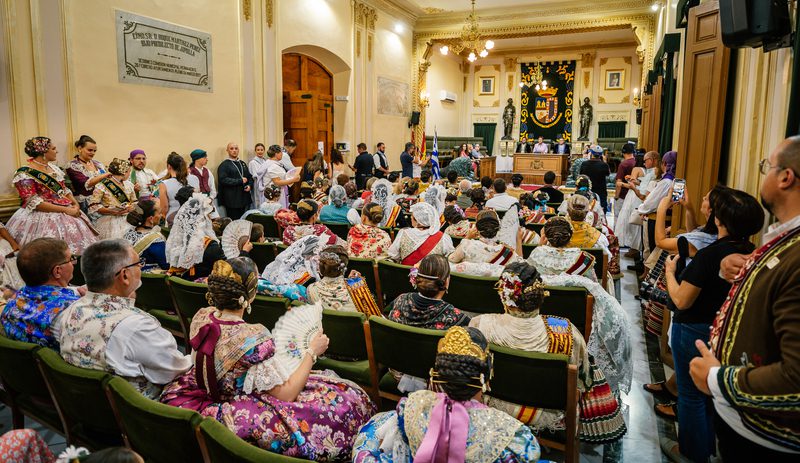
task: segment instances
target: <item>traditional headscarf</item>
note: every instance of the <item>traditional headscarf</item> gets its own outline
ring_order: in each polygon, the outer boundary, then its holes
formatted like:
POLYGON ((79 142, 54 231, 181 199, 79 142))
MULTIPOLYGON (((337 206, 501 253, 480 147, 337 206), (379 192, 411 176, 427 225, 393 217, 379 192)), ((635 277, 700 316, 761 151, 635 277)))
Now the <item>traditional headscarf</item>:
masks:
POLYGON ((319 265, 319 253, 328 246, 329 237, 326 233, 320 236, 308 235, 303 237, 293 243, 276 257, 274 261, 267 265, 262 273, 262 277, 274 285, 294 284, 297 278, 306 271, 314 279, 319 279, 318 269, 319 265))
POLYGON ((46 153, 49 149, 51 143, 51 139, 47 137, 38 136, 30 139, 25 142, 24 151, 27 155, 33 158, 40 156, 46 153))
POLYGON ((373 184, 371 189, 372 193, 371 201, 377 203, 382 207, 384 215, 382 220, 379 226, 385 226, 386 222, 391 214, 394 204, 394 196, 392 193, 392 185, 387 179, 379 179, 373 184))
POLYGON ((671 180, 675 178, 677 158, 677 151, 668 151, 663 157, 661 162, 663 167, 664 174, 661 179, 669 179, 671 180))
POLYGON ((129 153, 129 160, 131 160, 138 155, 141 154, 146 156, 146 153, 141 149, 135 149, 129 153))
POLYGON ((125 175, 130 172, 131 167, 131 163, 127 160, 122 159, 118 158, 114 158, 109 165, 108 170, 111 174, 116 175, 125 175))
POLYGON ((207 152, 201 149, 194 149, 190 154, 192 161, 193 162, 205 157, 207 157, 207 152))
POLYGON ((426 227, 425 232, 429 235, 435 234, 440 229, 439 215, 434 208, 429 204, 422 201, 411 206, 410 211, 412 216, 421 227, 426 227))
POLYGON ((214 210, 210 197, 201 193, 194 193, 190 199, 182 205, 176 214, 173 225, 166 243, 166 258, 171 267, 189 269, 202 261, 205 248, 205 239, 217 240, 209 214, 214 210))
POLYGON ((424 194, 424 201, 434 207, 434 208, 440 216, 444 212, 445 206, 445 199, 447 195, 447 190, 441 185, 433 185, 426 190, 424 194))
POLYGON ((347 193, 344 187, 338 184, 331 187, 329 193, 329 203, 333 205, 338 208, 343 206, 347 197, 347 193))

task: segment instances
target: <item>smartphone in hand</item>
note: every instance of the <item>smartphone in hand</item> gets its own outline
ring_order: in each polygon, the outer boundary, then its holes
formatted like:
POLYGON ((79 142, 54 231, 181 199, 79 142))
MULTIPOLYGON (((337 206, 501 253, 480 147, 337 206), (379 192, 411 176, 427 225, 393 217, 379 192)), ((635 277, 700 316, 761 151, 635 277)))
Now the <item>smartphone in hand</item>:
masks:
POLYGON ((672 199, 671 197, 672 202, 679 202, 684 197, 685 187, 686 182, 685 179, 675 179, 673 183, 672 199))

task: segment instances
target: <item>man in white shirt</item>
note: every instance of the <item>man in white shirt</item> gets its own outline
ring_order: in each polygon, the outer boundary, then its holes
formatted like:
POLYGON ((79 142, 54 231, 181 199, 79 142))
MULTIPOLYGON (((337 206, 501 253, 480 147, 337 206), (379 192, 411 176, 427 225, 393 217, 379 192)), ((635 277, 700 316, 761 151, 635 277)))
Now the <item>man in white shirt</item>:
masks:
POLYGON ((134 186, 138 199, 145 199, 153 195, 153 188, 159 177, 150 169, 146 168, 146 155, 144 151, 140 149, 136 149, 130 152, 130 160, 132 167, 129 179, 134 186))
POLYGON ((507 187, 505 182, 502 178, 498 178, 493 181, 494 196, 486 202, 485 207, 498 211, 506 211, 513 205, 518 203, 517 199, 506 192, 507 187))
POLYGON ((259 179, 264 184, 260 194, 263 196, 264 189, 273 184, 281 188, 281 195, 279 201, 284 208, 288 207, 288 186, 300 180, 300 170, 293 168, 291 176, 285 169, 282 164, 282 158, 287 156, 279 145, 271 145, 267 151, 266 161, 258 166, 256 171, 252 174, 259 179))
POLYGON ((295 168, 293 164, 291 156, 296 149, 297 145, 296 141, 292 139, 287 139, 282 150, 283 151, 283 155, 280 162, 286 172, 288 172, 295 168))
POLYGON ((383 142, 379 142, 376 146, 377 150, 373 156, 374 162, 374 176, 378 178, 385 178, 390 172, 388 166, 388 160, 385 154, 385 145, 383 142))
POLYGON ((84 250, 81 260, 81 268, 86 281, 87 293, 67 308, 59 318, 60 328, 58 338, 63 359, 73 365, 84 368, 106 371, 123 377, 148 398, 157 399, 161 392, 162 386, 192 367, 192 358, 179 352, 173 335, 162 327, 155 317, 135 307, 135 292, 141 285, 141 266, 144 262, 126 240, 104 240, 93 244, 84 250))
POLYGON ((549 148, 548 144, 544 142, 543 136, 539 136, 538 138, 538 142, 534 145, 533 149, 533 153, 536 154, 547 154, 549 150, 549 148))

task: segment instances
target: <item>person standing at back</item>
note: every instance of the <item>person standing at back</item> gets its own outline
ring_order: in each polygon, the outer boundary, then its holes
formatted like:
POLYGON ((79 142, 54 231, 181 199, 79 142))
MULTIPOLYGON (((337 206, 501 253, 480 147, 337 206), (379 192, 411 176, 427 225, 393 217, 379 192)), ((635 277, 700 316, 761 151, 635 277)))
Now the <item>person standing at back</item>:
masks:
POLYGON ((628 187, 623 189, 622 185, 628 181, 626 177, 630 176, 636 164, 636 160, 634 156, 635 146, 633 143, 626 143, 622 148, 623 160, 619 165, 616 173, 615 182, 615 206, 614 215, 616 224, 618 219, 622 204, 629 191, 628 187))
POLYGON ((359 190, 363 190, 365 187, 367 179, 373 175, 373 169, 375 165, 373 156, 368 153, 366 143, 359 143, 357 146, 358 155, 354 161, 356 186, 359 190))
POLYGON ((580 174, 587 175, 591 181, 592 185, 592 191, 598 195, 604 212, 607 212, 607 194, 606 179, 610 174, 610 170, 607 163, 602 159, 603 155, 603 148, 599 146, 595 146, 590 149, 591 158, 582 164, 580 168, 580 174))
POLYGON ((402 168, 401 178, 413 178, 415 161, 418 163, 415 159, 414 152, 415 154, 415 147, 413 143, 409 142, 405 144, 405 148, 404 152, 400 156, 400 160, 402 168))
POLYGON ((283 155, 280 162, 283 167, 287 173, 295 168, 292 161, 292 155, 297 148, 297 144, 295 140, 291 139, 287 139, 284 144, 283 150, 283 155))
POLYGON ((379 142, 376 146, 376 151, 373 156, 374 162, 374 176, 378 178, 385 178, 389 174, 388 161, 385 154, 385 145, 383 142, 379 142))
POLYGON ((232 142, 227 145, 226 149, 228 156, 218 167, 219 191, 219 204, 225 207, 228 215, 231 219, 236 220, 240 218, 244 212, 248 209, 251 202, 250 192, 253 184, 253 178, 246 163, 239 159, 239 148, 237 144, 232 142))
POLYGON ((554 185, 556 179, 556 175, 554 171, 549 171, 545 173, 543 178, 544 184, 538 191, 541 191, 547 193, 549 197, 549 202, 555 203, 559 203, 563 202, 564 198, 564 193, 558 190, 554 185))

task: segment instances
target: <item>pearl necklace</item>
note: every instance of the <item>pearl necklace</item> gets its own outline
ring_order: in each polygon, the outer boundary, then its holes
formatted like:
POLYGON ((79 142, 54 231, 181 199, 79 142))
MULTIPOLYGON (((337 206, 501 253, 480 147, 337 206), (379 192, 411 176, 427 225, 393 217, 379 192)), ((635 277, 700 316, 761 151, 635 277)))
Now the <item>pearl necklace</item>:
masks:
POLYGON ((33 163, 43 166, 47 168, 51 168, 50 167, 49 163, 42 163, 32 158, 31 161, 33 163))

